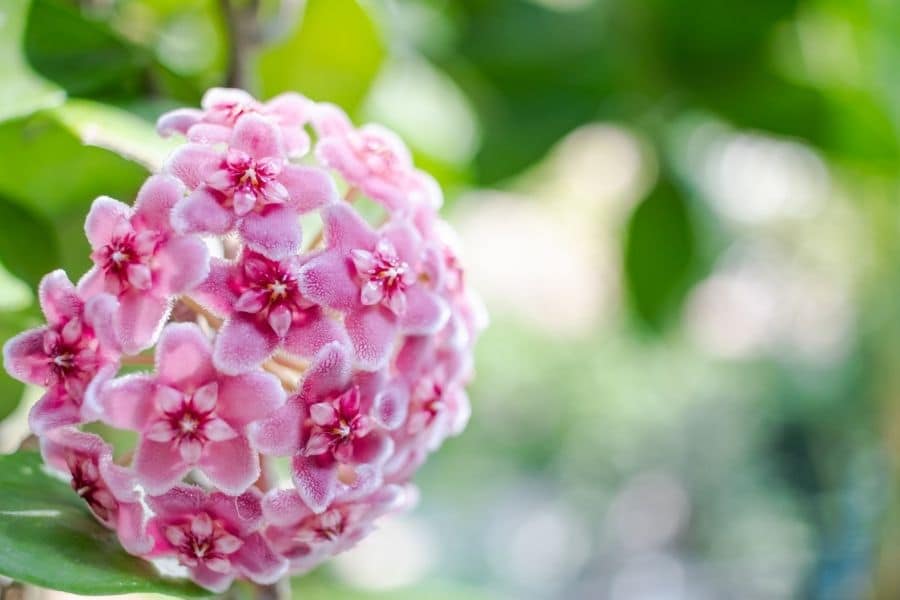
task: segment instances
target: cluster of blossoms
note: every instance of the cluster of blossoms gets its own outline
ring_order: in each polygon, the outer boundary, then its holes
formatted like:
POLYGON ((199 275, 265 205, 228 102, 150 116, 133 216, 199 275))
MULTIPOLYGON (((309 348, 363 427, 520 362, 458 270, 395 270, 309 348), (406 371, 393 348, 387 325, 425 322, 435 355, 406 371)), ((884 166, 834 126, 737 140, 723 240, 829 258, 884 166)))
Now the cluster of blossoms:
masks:
POLYGON ((356 129, 340 109, 289 93, 262 104, 241 90, 213 89, 204 97, 202 110, 180 109, 161 117, 158 132, 185 137, 160 173, 148 177, 132 207, 105 196, 95 200, 84 225, 95 265, 75 285, 59 270, 42 280, 38 297, 48 324, 11 338, 4 347, 5 368, 16 378, 47 389, 28 417, 47 463, 66 477, 100 522, 114 530, 127 552, 147 558, 174 556, 197 583, 213 591, 225 590, 236 576, 268 585, 288 572, 304 572, 367 535, 377 517, 410 505, 415 494, 409 479, 431 451, 465 426, 470 410, 464 387, 471 376, 473 342, 486 321, 481 306, 466 287, 449 229, 437 216, 442 193, 431 177, 415 169, 406 146, 392 133, 372 124, 356 129), (81 425, 96 421, 138 433, 137 447, 116 462, 111 446, 81 425), (121 367, 150 364, 153 371, 120 373, 121 367), (358 209, 362 203, 379 216, 366 220, 358 209), (300 225, 320 228, 306 241, 300 225), (281 463, 291 478, 276 476, 281 463))

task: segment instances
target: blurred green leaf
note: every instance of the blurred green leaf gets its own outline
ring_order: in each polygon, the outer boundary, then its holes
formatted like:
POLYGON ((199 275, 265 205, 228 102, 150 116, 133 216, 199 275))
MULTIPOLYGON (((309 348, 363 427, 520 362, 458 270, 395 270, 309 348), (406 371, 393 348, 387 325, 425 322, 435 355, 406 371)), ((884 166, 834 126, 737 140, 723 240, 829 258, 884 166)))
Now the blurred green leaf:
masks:
POLYGON ((29 61, 36 70, 68 91, 71 95, 117 97, 134 95, 146 85, 146 71, 154 60, 148 51, 126 41, 101 21, 89 18, 72 5, 58 0, 34 0, 28 21, 25 36, 25 50, 29 61))
POLYGON ((375 77, 387 52, 378 29, 370 14, 355 0, 308 0, 301 23, 283 42, 265 50, 259 56, 259 77, 263 95, 267 97, 286 91, 296 91, 317 100, 334 102, 351 111, 358 107, 375 77))
POLYGON ((22 55, 22 43, 30 0, 5 0, 2 7, 2 18, 0 22, 0 92, 0 121, 29 113, 40 109, 57 105, 65 100, 65 92, 56 86, 38 77, 27 64, 22 55))
MULTIPOLYGON (((13 379, 4 371, 0 371, 0 421, 9 416, 18 406, 22 399, 25 387, 21 382, 13 379)), ((0 343, 5 343, 7 340, 35 324, 34 319, 30 311, 2 311, 0 315, 0 343)))
POLYGON ((51 224, 47 219, 11 202, 0 196, 0 221, 3 225, 3 235, 0 235, 0 260, 10 272, 28 283, 32 288, 36 288, 43 275, 58 267, 60 260, 59 246, 51 224), (40 239, 40 243, 34 242, 40 239), (22 251, 27 248, 27 252, 22 251))
MULTIPOLYGON (((55 218, 67 214, 79 214, 83 220, 88 207, 95 197, 104 194, 130 202, 148 172, 138 165, 107 150, 83 145, 75 133, 52 111, 44 111, 34 115, 0 124, 0 160, 4 166, 0 173, 0 195, 23 206, 34 213, 49 218, 55 218)), ((45 243, 39 238, 31 241, 31 245, 45 243)))
POLYGON ((148 562, 129 555, 122 549, 114 533, 101 526, 93 517, 79 497, 62 481, 50 475, 44 470, 40 456, 33 452, 20 452, 0 457, 0 573, 11 578, 41 586, 78 594, 98 595, 141 592, 168 594, 181 597, 207 597, 208 593, 190 582, 162 578, 148 562))
POLYGON ((681 305, 684 296, 689 286, 697 249, 697 242, 686 199, 675 185, 667 179, 661 179, 654 190, 635 210, 628 225, 624 256, 625 280, 632 308, 639 320, 655 331, 660 331, 681 305))

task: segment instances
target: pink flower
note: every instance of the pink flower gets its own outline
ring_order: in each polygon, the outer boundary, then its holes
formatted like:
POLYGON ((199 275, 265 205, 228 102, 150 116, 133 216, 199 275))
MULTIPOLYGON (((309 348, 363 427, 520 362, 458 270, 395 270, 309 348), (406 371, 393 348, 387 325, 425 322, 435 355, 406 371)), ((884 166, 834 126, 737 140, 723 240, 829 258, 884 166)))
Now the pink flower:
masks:
POLYGON ((164 138, 176 132, 183 134, 192 142, 211 144, 228 142, 234 126, 243 115, 252 114, 266 116, 278 126, 289 157, 299 157, 306 153, 310 145, 310 139, 303 127, 311 118, 314 103, 299 94, 293 93, 282 94, 265 103, 259 102, 242 89, 212 88, 204 96, 201 103, 203 110, 193 109, 176 109, 161 116, 157 123, 157 130, 164 138))
POLYGON ((322 348, 306 375, 299 393, 289 397, 284 407, 252 428, 251 435, 257 447, 266 454, 281 455, 293 454, 293 479, 299 495, 313 512, 320 513, 338 496, 350 491, 362 482, 380 478, 380 467, 391 454, 392 443, 388 435, 371 416, 372 407, 385 382, 384 373, 352 372, 348 353, 342 345, 333 343, 322 348))
POLYGON ((218 492, 207 493, 197 486, 177 485, 164 494, 147 498, 148 504, 156 515, 147 523, 156 543, 151 556, 175 556, 182 565, 188 568, 194 581, 206 588, 219 593, 227 589, 236 575, 242 576, 264 585, 275 583, 287 570, 287 561, 274 553, 260 532, 264 524, 261 503, 261 493, 254 487, 235 497, 218 492))
POLYGON ((214 360, 217 367, 228 374, 240 373, 256 368, 277 350, 302 358, 311 358, 325 344, 336 341, 346 343, 346 334, 340 324, 325 314, 321 307, 307 299, 300 291, 297 278, 306 257, 294 256, 278 261, 245 249, 236 262, 213 259, 209 278, 191 295, 225 321, 215 341, 214 360))
POLYGON ((119 299, 119 307, 113 320, 124 351, 131 354, 141 351, 154 343, 170 311, 172 296, 183 293, 202 281, 208 273, 208 252, 204 243, 196 237, 176 235, 169 226, 169 214, 174 204, 182 198, 184 190, 180 182, 171 176, 151 176, 140 190, 134 208, 107 197, 95 199, 86 221, 85 230, 93 251, 91 255, 95 266, 79 281, 79 291, 86 296, 108 291, 119 299))
POLYGON ((111 447, 96 435, 81 432, 69 427, 63 427, 54 430, 41 439, 41 451, 46 464, 69 477, 72 489, 84 500, 98 521, 107 527, 116 531, 123 546, 128 552, 138 555, 149 552, 153 544, 152 539, 145 533, 142 510, 132 471, 113 463, 111 447))
POLYGON ((128 375, 105 384, 100 394, 104 420, 113 426, 138 431, 140 436, 134 462, 139 481, 152 495, 164 492, 182 479, 191 468, 198 467, 216 487, 230 494, 242 494, 260 475, 258 454, 250 444, 246 432, 247 425, 272 413, 284 403, 284 393, 277 378, 267 373, 255 372, 237 376, 222 375, 213 367, 210 343, 197 326, 192 324, 171 324, 162 333, 156 351, 156 375, 128 375))
POLYGON ((342 110, 334 105, 322 104, 317 109, 312 123, 320 137, 316 150, 316 157, 324 164, 338 171, 348 183, 359 188, 364 194, 392 209, 401 209, 423 201, 436 209, 442 201, 440 189, 431 177, 415 169, 408 149, 396 134, 378 125, 370 124, 356 129, 342 110))
POLYGON ((300 251, 301 232, 297 216, 330 203, 337 199, 333 179, 324 170, 315 167, 290 164, 285 159, 281 133, 271 121, 256 114, 248 114, 238 119, 229 139, 229 147, 223 152, 210 145, 188 144, 176 150, 170 158, 167 169, 181 179, 191 191, 190 195, 177 204, 172 214, 172 222, 177 230, 183 233, 208 233, 221 235, 237 229, 248 248, 274 259, 281 259, 300 251))
POLYGON ((296 493, 290 490, 277 490, 268 493, 263 500, 263 512, 269 525, 264 534, 276 552, 291 561, 291 571, 305 573, 324 560, 349 549, 372 531, 375 520, 384 515, 404 508, 410 502, 410 493, 399 485, 387 485, 356 499, 336 502, 323 513, 313 513, 296 493))
POLYGON ((360 367, 376 371, 386 363, 400 334, 430 334, 440 329, 449 317, 448 305, 420 277, 418 269, 422 240, 413 228, 403 221, 391 221, 376 233, 347 204, 337 204, 326 208, 323 212, 327 250, 310 259, 299 272, 299 287, 304 296, 313 301, 345 313, 344 322, 360 367))
POLYGON ((84 301, 63 271, 57 270, 44 277, 39 286, 40 303, 48 324, 43 327, 29 330, 8 340, 4 346, 4 364, 7 371, 18 380, 47 388, 47 393, 33 406, 28 420, 33 431, 39 434, 62 425, 78 423, 91 418, 84 398, 94 393, 91 384, 103 369, 115 370, 119 355, 119 346, 111 324, 116 303, 113 297, 103 294, 84 301))

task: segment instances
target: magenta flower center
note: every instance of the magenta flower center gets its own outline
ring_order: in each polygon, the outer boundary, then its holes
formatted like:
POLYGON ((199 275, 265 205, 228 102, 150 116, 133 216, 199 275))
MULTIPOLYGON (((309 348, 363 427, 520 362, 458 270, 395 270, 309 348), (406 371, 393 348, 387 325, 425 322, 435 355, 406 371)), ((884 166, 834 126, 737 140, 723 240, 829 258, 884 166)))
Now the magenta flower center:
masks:
POLYGON ((406 306, 406 289, 416 281, 416 274, 405 261, 401 260, 393 245, 388 240, 383 238, 377 244, 373 252, 359 249, 351 251, 351 256, 357 272, 363 282, 360 299, 363 304, 370 305, 381 303, 398 315, 404 314, 406 306))
POLYGON ((131 287, 142 290, 150 288, 152 281, 152 273, 149 265, 160 240, 159 235, 151 231, 137 233, 131 231, 122 235, 113 237, 109 243, 96 251, 93 255, 95 261, 105 273, 108 282, 113 284, 114 291, 118 292, 131 287))
MULTIPOLYGON (((97 347, 92 332, 85 328, 83 321, 79 318, 72 318, 60 327, 46 329, 43 340, 43 350, 49 369, 49 380, 46 385, 64 384, 68 388, 74 387, 83 388, 96 372, 98 367, 97 347)), ((81 398, 76 393, 72 398, 81 398)))
POLYGON ((256 159, 241 150, 229 149, 219 171, 213 174, 208 184, 226 196, 226 205, 230 202, 236 214, 242 215, 269 204, 282 204, 288 199, 288 191, 278 180, 282 167, 281 159, 271 157, 256 159))
POLYGON ((314 305, 305 299, 299 291, 294 260, 272 261, 258 255, 249 255, 244 261, 240 279, 233 284, 239 296, 235 306, 236 311, 257 315, 260 323, 265 323, 280 337, 284 337, 294 322, 306 318, 308 309, 314 305))
POLYGON ((435 420, 440 413, 446 409, 446 404, 443 398, 444 390, 442 385, 437 380, 429 378, 421 382, 414 392, 411 404, 411 415, 408 426, 409 433, 414 434, 428 428, 435 420))
POLYGON ((256 103, 244 102, 223 102, 214 105, 210 108, 211 120, 215 122, 220 122, 229 126, 233 126, 242 115, 253 113, 257 113, 260 106, 256 103))
POLYGON ((201 513, 184 522, 170 525, 164 529, 164 534, 169 542, 174 548, 181 563, 186 566, 195 567, 201 564, 214 571, 227 574, 232 566, 228 556, 236 551, 242 545, 242 541, 237 537, 229 533, 219 521, 212 519, 208 513, 201 513))
POLYGON ((118 507, 118 503, 110 492, 101 478, 95 458, 72 452, 65 458, 71 474, 71 487, 88 505, 97 518, 106 523, 110 523, 118 507))
POLYGON ((298 541, 310 544, 326 542, 332 542, 340 538, 346 528, 347 520, 342 512, 338 509, 331 509, 320 515, 313 515, 305 519, 299 526, 299 533, 297 537, 298 541))
POLYGON ((313 404, 310 408, 309 433, 304 450, 304 455, 313 456, 331 452, 334 458, 341 462, 348 462, 352 458, 354 442, 368 435, 373 426, 371 419, 361 412, 359 387, 355 386, 332 400, 313 404))
POLYGON ((178 448, 184 460, 192 463, 198 460, 203 449, 208 442, 231 439, 237 435, 228 423, 216 415, 217 384, 213 383, 200 388, 191 395, 183 394, 171 388, 164 387, 159 390, 159 406, 161 413, 159 417, 151 426, 147 433, 148 438, 157 442, 173 444, 178 448))
POLYGON ((354 145, 361 156, 363 162, 372 174, 384 176, 399 170, 400 162, 399 158, 387 143, 378 136, 371 133, 361 133, 356 140, 354 145))

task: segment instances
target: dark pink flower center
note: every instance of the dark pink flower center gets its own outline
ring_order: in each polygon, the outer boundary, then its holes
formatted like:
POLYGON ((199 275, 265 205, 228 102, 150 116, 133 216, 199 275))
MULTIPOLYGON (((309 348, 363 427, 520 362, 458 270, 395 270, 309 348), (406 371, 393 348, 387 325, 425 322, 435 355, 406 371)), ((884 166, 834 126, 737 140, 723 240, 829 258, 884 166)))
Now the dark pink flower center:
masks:
POLYGON ((149 439, 163 443, 167 442, 177 446, 184 460, 192 463, 197 461, 205 445, 211 441, 221 441, 234 438, 237 434, 228 423, 216 415, 217 391, 217 384, 211 383, 198 389, 191 395, 184 394, 172 388, 162 387, 158 390, 159 417, 150 427, 146 434, 149 439))
POLYGON ((310 406, 309 431, 303 453, 308 456, 320 455, 330 451, 339 462, 347 462, 352 458, 354 442, 368 435, 373 426, 371 419, 361 411, 360 392, 356 385, 330 401, 319 402, 310 406))
POLYGON ((67 455, 66 460, 71 476, 71 487, 88 505, 92 512, 104 523, 111 523, 119 505, 100 476, 98 465, 96 458, 85 454, 72 452, 67 455))
POLYGON ((219 171, 213 174, 208 182, 210 186, 223 194, 225 204, 232 206, 236 214, 242 215, 270 204, 281 204, 288 200, 288 191, 278 180, 282 167, 282 160, 274 157, 256 159, 241 151, 232 149, 227 152, 219 171))
POLYGON ((363 304, 370 305, 382 303, 396 314, 404 314, 406 306, 406 289, 416 281, 416 274, 406 262, 402 260, 389 240, 381 238, 373 251, 357 249, 350 253, 357 272, 363 282, 360 299, 363 304))
POLYGON ((319 515, 312 515, 303 520, 298 527, 298 532, 295 537, 296 541, 309 545, 313 545, 333 542, 343 535, 347 526, 347 518, 340 509, 334 508, 319 515))
POLYGON ((228 557, 240 548, 242 540, 228 532, 223 524, 206 513, 200 513, 181 522, 168 525, 163 530, 165 537, 174 549, 181 563, 191 568, 202 564, 215 572, 228 573, 232 567, 228 557))
POLYGON ((210 107, 208 111, 208 117, 210 121, 227 125, 233 126, 241 116, 246 114, 257 113, 261 108, 259 104, 254 102, 220 102, 210 107))
POLYGON ((150 263, 160 241, 160 236, 156 232, 148 231, 137 232, 132 231, 113 237, 109 243, 94 252, 93 257, 98 266, 104 270, 107 282, 112 284, 116 293, 132 287, 139 289, 148 289, 152 283, 152 273, 150 267, 150 263))
POLYGON ((97 343, 92 330, 77 316, 55 327, 50 327, 44 332, 43 345, 44 358, 49 366, 49 379, 46 383, 47 386, 62 384, 69 390, 73 401, 80 403, 81 393, 99 368, 99 359, 97 355, 97 343))
POLYGON ((435 378, 429 377, 420 382, 414 391, 411 401, 408 429, 409 433, 413 434, 423 431, 433 424, 438 415, 446 409, 446 403, 443 398, 444 392, 443 385, 435 378))
POLYGON ((295 260, 272 261, 262 256, 248 252, 232 285, 239 297, 234 308, 240 312, 256 315, 261 324, 265 323, 280 337, 284 337, 292 324, 309 316, 308 312, 315 305, 303 297, 299 290, 296 273, 298 267, 295 260))

